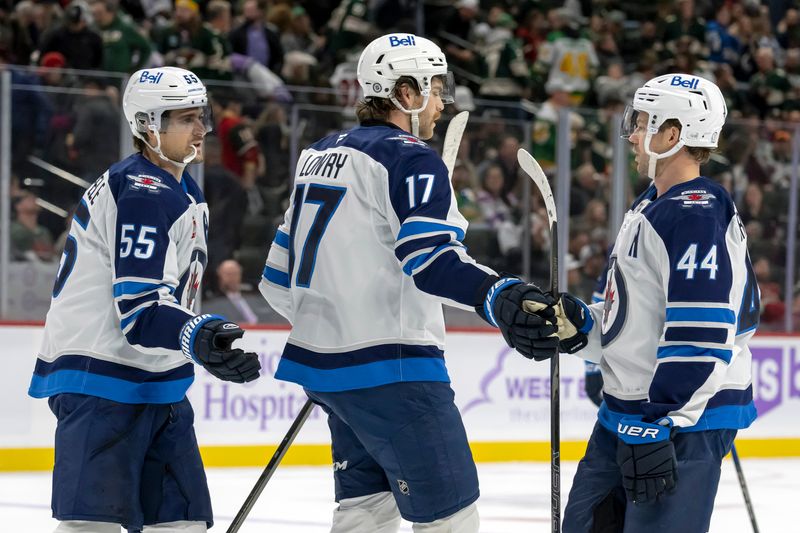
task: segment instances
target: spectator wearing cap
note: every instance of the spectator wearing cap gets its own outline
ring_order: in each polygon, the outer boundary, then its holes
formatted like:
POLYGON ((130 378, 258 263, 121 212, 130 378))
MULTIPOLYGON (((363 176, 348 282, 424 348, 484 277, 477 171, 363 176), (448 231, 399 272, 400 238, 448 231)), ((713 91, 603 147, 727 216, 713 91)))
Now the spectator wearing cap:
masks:
POLYGON ((10 229, 11 253, 12 258, 16 260, 31 260, 50 261, 54 259, 53 239, 49 231, 39 223, 38 217, 41 210, 36 201, 37 197, 34 193, 28 190, 23 190, 14 200, 14 207, 16 218, 11 222, 10 229))
POLYGON ((188 69, 195 73, 200 79, 228 80, 232 79, 229 44, 210 27, 204 24, 200 15, 198 2, 192 0, 176 0, 171 24, 162 28, 154 28, 152 37, 157 49, 163 56, 165 64, 188 69))
POLYGON ((86 5, 79 1, 73 1, 65 10, 63 23, 50 31, 43 36, 40 51, 43 56, 49 52, 56 51, 62 53, 69 68, 85 70, 97 70, 102 68, 103 62, 103 42, 101 36, 88 26, 89 14, 86 5))
POLYGON ((244 18, 244 22, 230 33, 229 40, 234 53, 248 56, 265 66, 274 73, 279 74, 282 66, 284 53, 277 30, 265 21, 263 6, 259 0, 246 0, 242 5, 242 14, 244 18))
POLYGON ((97 29, 100 33, 103 43, 103 70, 115 72, 131 73, 144 67, 149 59, 152 48, 149 40, 143 37, 133 26, 127 18, 122 16, 118 10, 118 0, 92 0, 91 11, 97 29))

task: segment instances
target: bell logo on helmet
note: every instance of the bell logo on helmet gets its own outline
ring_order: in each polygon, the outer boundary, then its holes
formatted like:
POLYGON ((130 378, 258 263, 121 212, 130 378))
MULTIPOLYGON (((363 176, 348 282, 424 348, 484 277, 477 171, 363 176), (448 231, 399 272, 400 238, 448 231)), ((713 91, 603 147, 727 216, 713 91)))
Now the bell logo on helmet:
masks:
POLYGON ((413 35, 408 35, 404 38, 400 38, 394 35, 389 35, 389 43, 391 47, 402 46, 415 46, 415 40, 413 35))
POLYGON ((677 75, 673 76, 670 82, 670 86, 677 86, 686 88, 691 89, 697 89, 699 82, 699 78, 689 79, 683 79, 683 76, 677 75))
POLYGON ((146 70, 142 71, 139 79, 139 83, 147 83, 158 84, 163 75, 163 72, 154 73, 150 73, 146 70))

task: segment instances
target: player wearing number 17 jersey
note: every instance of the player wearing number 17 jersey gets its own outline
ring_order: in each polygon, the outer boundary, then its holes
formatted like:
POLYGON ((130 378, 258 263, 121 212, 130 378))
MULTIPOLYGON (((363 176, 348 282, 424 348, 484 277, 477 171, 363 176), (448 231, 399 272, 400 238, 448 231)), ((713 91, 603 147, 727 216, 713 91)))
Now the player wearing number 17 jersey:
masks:
POLYGON ((367 99, 356 106, 360 126, 322 139, 300 153, 290 205, 269 252, 261 289, 270 304, 290 321, 293 326, 275 377, 301 384, 311 398, 327 412, 332 436, 337 502, 332 532, 396 532, 401 516, 414 524, 415 531, 473 533, 478 530, 476 471, 444 362, 444 325, 442 303, 475 310, 491 324, 500 328, 507 341, 528 357, 542 358, 551 354, 558 339, 549 338, 549 349, 532 351, 527 324, 542 324, 544 337, 556 331, 541 318, 521 312, 523 294, 542 294, 541 290, 516 278, 503 278, 472 260, 461 243, 468 224, 458 211, 446 167, 439 155, 423 141, 432 136, 435 123, 452 94, 452 82, 444 55, 434 43, 415 35, 397 34, 377 38, 362 52, 357 73, 367 99))
POLYGON ((57 532, 119 533, 121 526, 136 532, 158 524, 158 530, 200 533, 213 523, 209 494, 193 426, 193 410, 185 395, 194 377, 194 363, 200 364, 218 378, 239 383, 258 378, 258 357, 230 347, 244 333, 237 325, 217 316, 195 314, 194 303, 206 262, 208 211, 202 192, 185 169, 188 162, 202 162, 204 136, 211 130, 205 85, 188 70, 168 67, 138 71, 129 80, 122 105, 139 152, 113 165, 83 194, 75 213, 54 287, 42 343, 28 393, 35 397, 47 397, 57 420, 52 499, 53 516, 60 521, 57 532))

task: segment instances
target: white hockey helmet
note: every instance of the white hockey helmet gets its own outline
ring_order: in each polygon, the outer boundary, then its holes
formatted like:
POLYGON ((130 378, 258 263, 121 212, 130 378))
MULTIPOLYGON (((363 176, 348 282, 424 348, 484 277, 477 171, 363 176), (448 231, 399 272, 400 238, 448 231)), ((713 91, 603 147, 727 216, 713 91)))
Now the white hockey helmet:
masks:
POLYGON ((649 115, 645 135, 644 150, 650 158, 648 176, 654 177, 656 160, 674 155, 682 146, 710 148, 717 148, 719 136, 727 116, 727 107, 720 89, 712 82, 701 77, 688 74, 675 73, 659 76, 650 80, 635 92, 632 104, 627 106, 623 118, 621 133, 623 138, 627 139, 636 131, 638 114, 643 111, 649 115), (662 154, 655 154, 650 149, 650 139, 667 119, 677 119, 681 125, 679 141, 671 150, 662 154))
POLYGON ((201 108, 202 112, 201 118, 204 124, 206 133, 212 130, 213 122, 205 84, 190 71, 175 67, 160 67, 136 71, 130 78, 123 97, 123 110, 132 134, 150 146, 161 158, 180 165, 189 164, 196 156, 196 150, 182 161, 173 161, 162 154, 160 147, 160 133, 166 130, 168 122, 162 118, 164 111, 193 108, 201 108), (157 142, 155 147, 149 145, 146 133, 151 130, 156 136, 157 142))
POLYGON ((448 70, 446 57, 439 47, 428 39, 411 34, 398 33, 385 35, 374 40, 365 48, 359 59, 357 69, 357 77, 366 98, 389 98, 398 109, 412 116, 412 126, 420 111, 427 106, 434 77, 440 77, 443 83, 441 98, 444 103, 452 103, 454 99, 454 90, 455 86, 452 74, 448 70), (402 77, 410 77, 415 80, 423 98, 421 107, 414 109, 405 109, 394 96, 395 83, 402 77))

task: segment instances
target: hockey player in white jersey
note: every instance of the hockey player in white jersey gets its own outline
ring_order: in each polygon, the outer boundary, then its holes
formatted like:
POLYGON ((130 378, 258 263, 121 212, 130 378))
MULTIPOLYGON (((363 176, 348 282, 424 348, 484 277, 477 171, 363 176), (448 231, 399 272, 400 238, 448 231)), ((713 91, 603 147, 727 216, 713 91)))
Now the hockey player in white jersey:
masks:
POLYGON ((560 347, 600 365, 604 384, 599 418, 573 482, 562 528, 565 533, 611 531, 708 532, 723 457, 730 451, 737 430, 748 427, 756 417, 751 380, 751 355, 747 344, 759 323, 760 293, 748 255, 746 234, 729 193, 720 185, 700 175, 699 166, 715 148, 726 117, 726 106, 719 88, 708 80, 688 74, 673 74, 656 77, 637 90, 622 128, 633 147, 639 172, 655 180, 627 212, 611 254, 603 302, 586 306, 573 296, 562 294, 560 347))
POLYGON ((468 224, 458 211, 448 173, 440 156, 423 141, 430 138, 445 103, 452 101, 452 81, 443 52, 429 40, 409 34, 392 34, 375 39, 359 57, 358 77, 366 98, 356 106, 360 126, 319 140, 300 154, 289 210, 272 243, 260 288, 269 303, 293 324, 275 378, 299 383, 327 413, 332 440, 337 507, 333 517, 333 533, 384 533, 397 531, 401 516, 412 523, 416 532, 476 533, 479 521, 475 503, 479 494, 476 470, 444 362, 444 326, 442 302, 475 311, 500 330, 510 345, 529 358, 546 359, 557 345, 554 326, 521 310, 521 302, 526 296, 548 299, 537 287, 512 277, 501 278, 491 270, 472 261, 461 243, 468 224), (531 333, 546 337, 535 350, 531 333))
POLYGON ((53 289, 51 305, 29 391, 33 397, 49 397, 49 404, 57 419, 52 499, 53 516, 60 521, 57 532, 119 533, 121 526, 132 532, 151 530, 200 533, 213 523, 209 494, 193 426, 193 412, 185 393, 193 380, 196 363, 220 379, 242 383, 259 377, 258 356, 230 347, 244 333, 237 325, 218 316, 194 314, 193 308, 206 262, 208 209, 201 191, 184 167, 189 163, 202 161, 204 136, 212 129, 205 86, 191 71, 166 67, 139 71, 130 78, 123 99, 124 112, 139 152, 113 165, 84 194, 76 210, 53 289))

